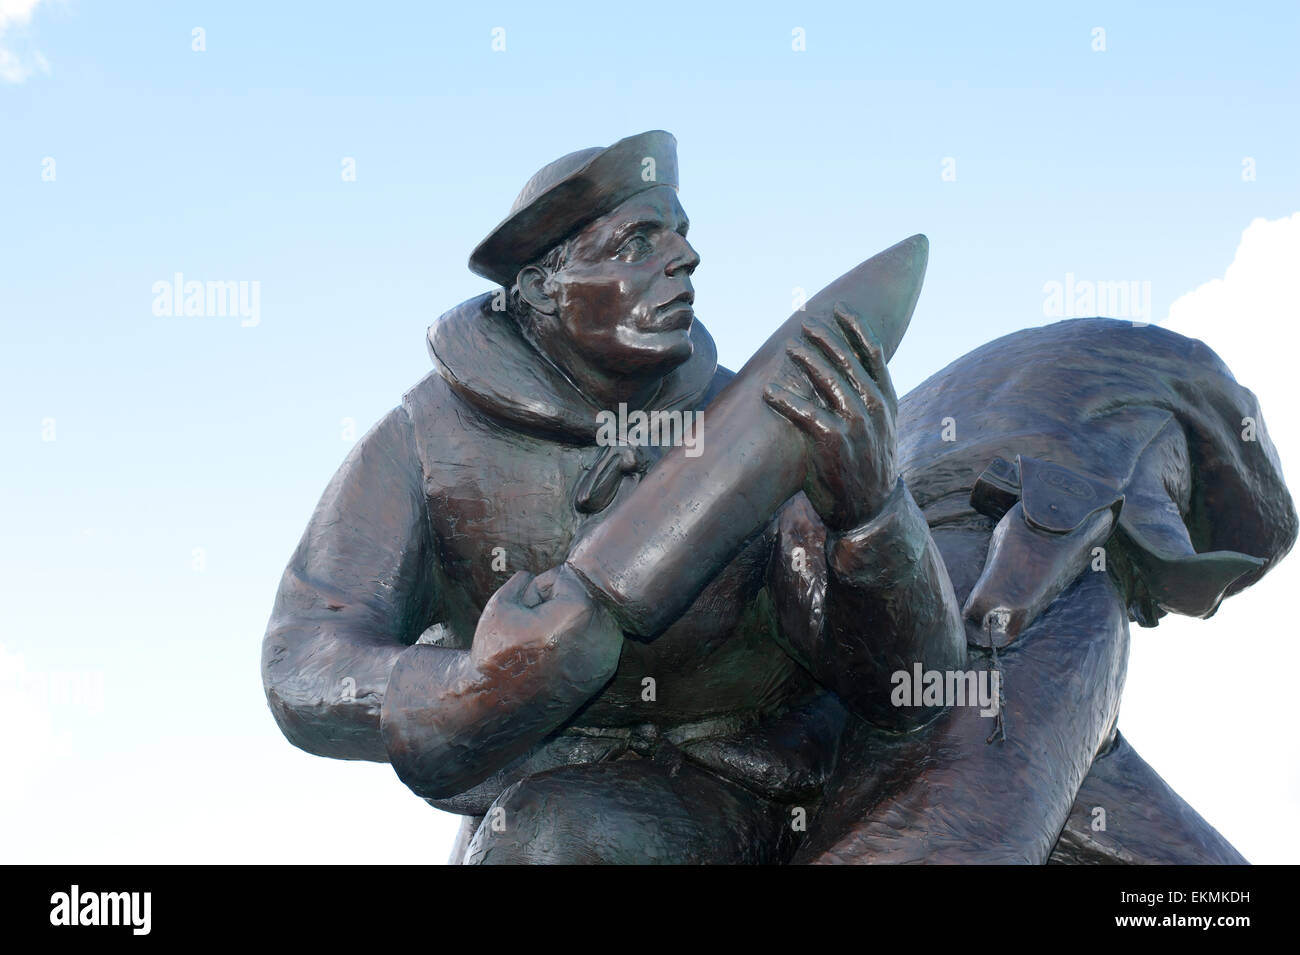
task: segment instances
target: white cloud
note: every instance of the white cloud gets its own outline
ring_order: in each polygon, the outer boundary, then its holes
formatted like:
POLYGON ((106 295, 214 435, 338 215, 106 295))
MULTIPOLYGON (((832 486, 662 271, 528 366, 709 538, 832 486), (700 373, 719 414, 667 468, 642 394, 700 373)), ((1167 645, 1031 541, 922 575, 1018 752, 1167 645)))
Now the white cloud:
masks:
POLYGON ((2 30, 12 22, 23 24, 30 21, 32 13, 41 0, 0 0, 0 30, 2 30))
POLYGON ((1296 285, 1300 274, 1300 211, 1278 220, 1255 219, 1244 231, 1234 258, 1222 278, 1214 279, 1173 301, 1164 325, 1175 332, 1204 341, 1220 356, 1240 383, 1256 393, 1266 425, 1295 493, 1300 488, 1300 421, 1300 365, 1294 345, 1300 340, 1300 296, 1296 285))
MULTIPOLYGON (((1252 862, 1293 863, 1300 861, 1300 834, 1290 822, 1300 813, 1300 744, 1292 730, 1294 693, 1285 662, 1294 656, 1297 629, 1295 595, 1300 592, 1300 553, 1286 556, 1260 583, 1226 602, 1209 621, 1167 616, 1155 631, 1133 628, 1131 657, 1120 727, 1157 772, 1252 862)), ((1212 279, 1174 301, 1164 327, 1205 342, 1223 359, 1239 382, 1256 393, 1269 434, 1276 446, 1294 498, 1300 495, 1300 366, 1296 278, 1300 273, 1300 214, 1274 220, 1256 219, 1244 230, 1233 260, 1221 278, 1212 279)))
POLYGON ((40 51, 32 48, 23 55, 11 48, 15 31, 22 47, 30 47, 26 37, 26 29, 36 8, 44 0, 0 0, 0 82, 23 83, 34 71, 49 72, 48 63, 40 51))

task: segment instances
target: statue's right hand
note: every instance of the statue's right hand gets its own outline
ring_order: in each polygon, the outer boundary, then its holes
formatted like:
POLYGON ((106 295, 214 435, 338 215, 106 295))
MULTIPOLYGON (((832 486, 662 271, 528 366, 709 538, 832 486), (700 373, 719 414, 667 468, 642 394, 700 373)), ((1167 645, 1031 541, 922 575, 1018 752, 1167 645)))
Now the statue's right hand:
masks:
POLYGON ((516 681, 539 680, 554 689, 565 683, 593 693, 614 674, 622 647, 622 631, 607 612, 589 596, 572 570, 562 564, 535 577, 523 572, 516 573, 490 598, 479 620, 470 654, 481 674, 516 681))

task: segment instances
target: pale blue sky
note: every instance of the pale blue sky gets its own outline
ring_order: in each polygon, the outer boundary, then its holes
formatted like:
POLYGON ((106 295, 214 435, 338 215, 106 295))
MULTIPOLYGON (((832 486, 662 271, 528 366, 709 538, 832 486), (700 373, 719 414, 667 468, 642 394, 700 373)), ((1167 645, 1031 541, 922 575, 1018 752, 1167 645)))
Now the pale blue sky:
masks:
MULTIPOLYGON (((0 858, 86 860, 225 858, 329 858, 334 849, 377 860, 439 855, 436 818, 387 769, 314 760, 289 748, 264 710, 257 652, 279 575, 323 487, 348 450, 344 418, 361 434, 429 369, 424 328, 443 311, 486 288, 465 261, 535 169, 566 152, 658 127, 679 138, 682 199, 700 255, 696 310, 736 368, 790 312, 794 286, 813 292, 865 257, 917 231, 931 237, 930 271, 912 327, 892 366, 900 393, 978 343, 1044 320, 1044 283, 1066 279, 1150 282, 1153 321, 1176 299, 1225 272, 1249 223, 1300 211, 1299 19, 1294 2, 1238 4, 942 4, 776 3, 723 5, 168 3, 0 0, 0 178, 0 601, 0 648, 23 659, 25 693, 77 673, 102 680, 100 705, 56 701, 7 733, 27 733, 13 805, 30 826, 0 828, 0 858), (260 319, 154 316, 152 285, 180 272, 188 279, 260 282, 260 319), (346 849, 315 839, 312 820, 333 820, 335 841, 363 805, 415 826, 429 819, 429 844, 368 835, 346 849), (262 799, 277 799, 306 815, 274 839, 262 799), (128 820, 84 838, 60 829, 69 814, 97 817, 128 820), (340 176, 344 157, 356 159, 356 182, 340 176), (793 29, 805 30, 806 51, 792 50, 793 29), (493 28, 505 29, 505 51, 493 51, 493 28), (205 51, 192 50, 193 28, 204 29, 205 51)), ((1271 422, 1295 411, 1264 405, 1271 422)))

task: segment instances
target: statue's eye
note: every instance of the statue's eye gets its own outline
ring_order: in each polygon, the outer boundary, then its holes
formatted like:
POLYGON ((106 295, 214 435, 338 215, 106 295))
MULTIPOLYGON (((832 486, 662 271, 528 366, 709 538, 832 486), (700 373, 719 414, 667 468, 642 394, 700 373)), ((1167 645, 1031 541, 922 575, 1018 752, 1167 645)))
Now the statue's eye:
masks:
POLYGON ((634 259, 643 257, 651 252, 652 246, 648 238, 644 234, 638 233, 628 238, 619 248, 616 254, 618 257, 634 259))

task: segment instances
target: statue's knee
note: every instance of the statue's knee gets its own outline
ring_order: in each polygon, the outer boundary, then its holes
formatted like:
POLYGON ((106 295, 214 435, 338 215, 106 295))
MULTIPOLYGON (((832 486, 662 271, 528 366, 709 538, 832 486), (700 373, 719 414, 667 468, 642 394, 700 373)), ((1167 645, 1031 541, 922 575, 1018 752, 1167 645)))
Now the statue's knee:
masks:
POLYGON ((511 864, 552 861, 556 860, 545 856, 554 855, 564 847, 551 846, 551 853, 547 852, 549 840, 544 838, 544 831, 553 820, 547 812, 547 784, 543 781, 525 780, 506 787, 485 814, 466 850, 465 864, 511 864))
POLYGON ((593 864, 714 863, 775 860, 779 850, 771 813, 749 795, 687 765, 672 769, 644 760, 566 767, 525 779, 504 790, 486 813, 466 852, 466 864, 593 864))

